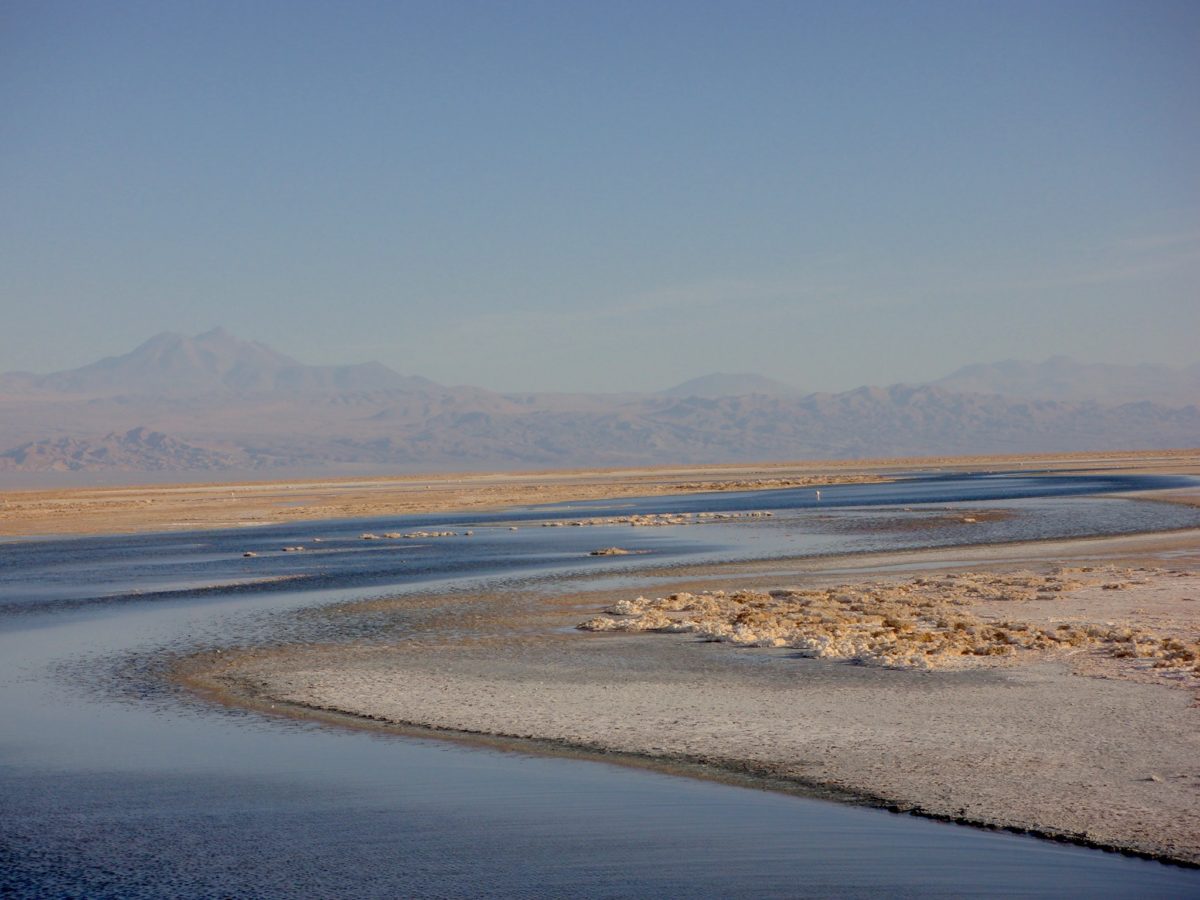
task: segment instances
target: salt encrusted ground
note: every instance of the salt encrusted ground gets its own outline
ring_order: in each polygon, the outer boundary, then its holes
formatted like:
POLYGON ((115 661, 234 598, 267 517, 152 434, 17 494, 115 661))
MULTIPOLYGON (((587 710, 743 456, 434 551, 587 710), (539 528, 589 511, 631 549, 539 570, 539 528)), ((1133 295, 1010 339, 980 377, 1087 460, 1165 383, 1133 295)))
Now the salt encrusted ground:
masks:
POLYGON ((947 572, 904 579, 837 585, 826 588, 681 592, 664 597, 623 599, 577 627, 586 631, 684 633, 746 647, 787 647, 805 656, 908 669, 976 668, 998 657, 1011 662, 1061 658, 1085 652, 1093 662, 1101 659, 1130 660, 1130 665, 1112 668, 1115 675, 1133 674, 1200 686, 1200 634, 1191 595, 1200 596, 1200 577, 1185 571, 1143 567, 1088 566, 1057 569, 1047 575, 1024 571, 1008 573, 947 572), (1152 585, 1178 596, 1170 618, 1147 621, 1142 588, 1152 585), (1095 589, 1122 594, 1118 603, 1106 603, 1095 589))
POLYGON ((873 576, 847 575, 868 560, 804 563, 804 573, 709 573, 661 593, 711 594, 691 610, 636 609, 635 593, 546 598, 534 596, 434 597, 367 603, 333 613, 331 628, 365 614, 409 622, 403 637, 372 645, 284 647, 194 660, 187 678, 242 702, 264 701, 294 712, 336 711, 371 721, 544 742, 597 754, 618 753, 752 777, 976 824, 1013 828, 1200 865, 1200 709, 1192 653, 1200 627, 1200 534, 1002 547, 979 548, 898 555, 907 571, 873 576), (875 651, 850 643, 823 659, 811 647, 775 646, 769 627, 795 630, 796 623, 767 622, 774 601, 830 626, 849 625, 881 644, 875 651), (705 611, 713 613, 712 633, 583 633, 570 628, 607 607, 636 616, 658 614, 669 620, 705 611), (739 624, 764 631, 747 647, 730 642, 748 605, 753 611, 739 624), (951 635, 930 669, 924 632, 951 635), (876 623, 867 606, 873 596, 889 607, 876 623), (421 606, 420 631, 411 631, 413 606, 421 606))

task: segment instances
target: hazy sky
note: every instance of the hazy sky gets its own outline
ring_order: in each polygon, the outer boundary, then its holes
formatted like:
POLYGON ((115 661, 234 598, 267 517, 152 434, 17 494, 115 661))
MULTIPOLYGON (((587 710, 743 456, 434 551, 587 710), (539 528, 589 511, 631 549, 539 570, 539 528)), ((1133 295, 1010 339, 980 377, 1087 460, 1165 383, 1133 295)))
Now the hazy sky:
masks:
POLYGON ((223 2, 8 2, 0 13, 0 369, 51 371, 127 350, 158 330, 198 332, 219 324, 311 363, 382 361, 406 373, 500 389, 656 389, 708 371, 757 371, 814 390, 932 378, 967 362, 1068 354, 1086 361, 1195 363, 1200 351, 1200 2, 1177 2, 658 2, 223 2))

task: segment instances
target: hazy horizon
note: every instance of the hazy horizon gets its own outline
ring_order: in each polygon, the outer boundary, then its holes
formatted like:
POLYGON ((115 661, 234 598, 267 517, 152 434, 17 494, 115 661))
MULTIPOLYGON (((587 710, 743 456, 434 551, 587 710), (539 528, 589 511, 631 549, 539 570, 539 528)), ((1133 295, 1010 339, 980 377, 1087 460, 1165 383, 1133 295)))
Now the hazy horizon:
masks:
POLYGON ((258 3, 249 7, 11 3, 0 33, 0 180, 6 199, 0 226, 6 275, 0 370, 57 371, 124 353, 162 329, 196 335, 218 324, 312 365, 379 361, 401 373, 504 391, 656 391, 711 372, 755 372, 811 392, 936 379, 967 364, 1065 355, 1085 363, 1192 365, 1200 326, 1200 113, 1200 6, 1163 2, 823 4, 615 3, 602 6, 258 3))
MULTIPOLYGON (((222 331, 238 341, 262 345, 303 365, 356 365, 381 362, 381 360, 357 359, 346 359, 315 363, 277 345, 268 337, 252 337, 235 333, 221 324, 195 334, 187 334, 176 329, 160 329, 122 351, 100 357, 82 359, 56 370, 26 370, 0 369, 0 374, 16 374, 21 370, 40 376, 60 371, 69 371, 111 358, 121 357, 164 335, 175 335, 188 339, 200 338, 212 332, 222 331)), ((861 387, 901 384, 920 384, 925 382, 907 382, 902 379, 892 379, 876 382, 859 382, 826 388, 817 388, 791 382, 758 371, 717 367, 704 370, 697 370, 671 384, 647 385, 627 389, 621 393, 647 393, 664 392, 687 383, 713 377, 762 377, 793 388, 799 393, 824 392, 842 392, 861 387)), ((1042 359, 975 360, 953 370, 941 371, 927 381, 954 374, 959 369, 975 365, 986 366, 1011 363, 1038 365, 1061 359, 1080 365, 1103 364, 1119 365, 1108 361, 1079 359, 1062 354, 1042 359)), ((509 389, 496 385, 488 385, 486 389, 505 394, 550 393, 557 392, 554 387, 509 389)), ((1177 368, 1200 365, 1200 352, 1191 359, 1177 368)), ((426 376, 423 372, 394 370, 405 376, 426 376)), ((584 389, 579 393, 599 393, 618 392, 600 388, 591 391, 584 389)), ((451 386, 484 386, 457 382, 439 382, 451 386)), ((1159 362, 1143 362, 1130 365, 1155 366, 1167 365, 1159 362)))

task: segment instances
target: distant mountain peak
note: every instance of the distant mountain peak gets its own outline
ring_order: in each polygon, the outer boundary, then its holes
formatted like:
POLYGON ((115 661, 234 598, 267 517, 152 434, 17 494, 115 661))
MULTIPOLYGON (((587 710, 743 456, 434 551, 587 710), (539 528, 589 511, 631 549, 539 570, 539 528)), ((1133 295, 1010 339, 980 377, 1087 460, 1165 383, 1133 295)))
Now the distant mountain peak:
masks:
POLYGON ((666 396, 711 398, 727 396, 766 395, 775 396, 795 395, 799 392, 795 387, 756 373, 713 373, 691 379, 661 392, 666 396))
POLYGON ((401 375, 377 362, 340 366, 307 366, 261 342, 242 340, 221 326, 192 337, 172 331, 159 332, 124 355, 109 357, 76 369, 39 376, 21 375, 7 379, 21 390, 29 389, 92 396, 175 396, 222 392, 412 390, 431 388, 435 383, 419 377, 401 375))
POLYGON ((140 346, 151 344, 161 344, 177 342, 186 339, 186 335, 179 332, 164 330, 153 335, 140 346))
POLYGON ((1043 400, 1086 401, 1113 404, 1149 401, 1170 406, 1186 406, 1200 403, 1200 365, 1181 368, 1150 364, 1126 365, 1078 362, 1066 356, 1057 355, 1040 362, 1012 359, 990 364, 974 364, 963 367, 931 384, 954 392, 988 394, 1043 400))

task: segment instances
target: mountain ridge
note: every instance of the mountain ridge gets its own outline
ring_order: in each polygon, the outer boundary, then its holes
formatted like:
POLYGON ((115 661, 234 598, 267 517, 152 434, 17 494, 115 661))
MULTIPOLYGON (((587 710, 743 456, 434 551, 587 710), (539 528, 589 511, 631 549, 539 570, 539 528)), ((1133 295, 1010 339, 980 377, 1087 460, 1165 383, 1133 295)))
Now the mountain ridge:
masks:
MULTIPOLYGON (((298 470, 335 474, 351 467, 387 469, 714 463, 737 461, 1168 448, 1200 445, 1200 409, 1194 403, 1170 406, 1145 400, 1113 404, 1090 399, 1063 400, 955 390, 943 380, 923 385, 864 386, 839 393, 756 390, 780 384, 762 376, 714 374, 653 394, 505 394, 468 386, 448 387, 370 363, 353 366, 309 367, 266 346, 217 330, 190 338, 169 332, 156 335, 127 354, 47 376, 4 375, 36 387, 0 393, 0 472, 196 472, 298 470)), ((1071 382, 1081 365, 1059 358, 1049 370, 1007 367, 1019 375, 1058 372, 1071 382)), ((993 369, 966 369, 985 388, 993 369)))
POLYGON ((1200 403, 1200 363, 1178 368, 1155 364, 1123 365, 1100 363, 1081 363, 1064 356, 1056 356, 1040 362, 1010 359, 995 363, 980 363, 968 365, 929 383, 958 392, 986 393, 1042 399, 1075 401, 1094 400, 1116 404, 1146 400, 1163 404, 1180 406, 1200 403))
POLYGON ((690 379, 658 393, 668 396, 696 396, 703 397, 738 396, 755 394, 772 395, 789 395, 802 393, 799 389, 780 381, 755 373, 711 373, 690 379))
POLYGON ((169 331, 160 332, 125 354, 107 357, 82 367, 42 375, 20 372, 0 374, 0 390, 36 391, 110 397, 117 394, 178 396, 214 391, 250 392, 254 391, 420 389, 434 386, 434 382, 419 376, 404 376, 377 362, 329 366, 308 366, 262 343, 240 339, 219 327, 192 337, 169 331))

